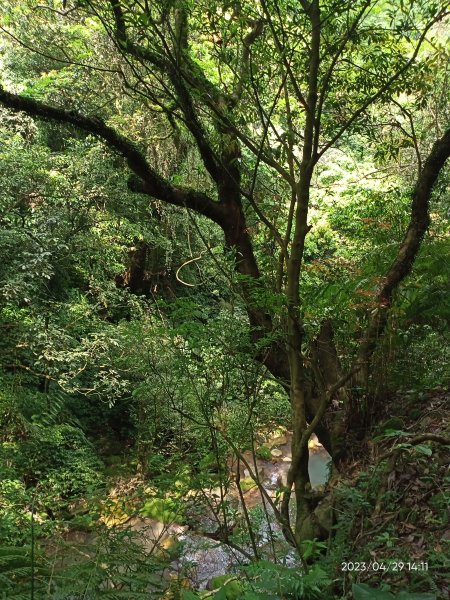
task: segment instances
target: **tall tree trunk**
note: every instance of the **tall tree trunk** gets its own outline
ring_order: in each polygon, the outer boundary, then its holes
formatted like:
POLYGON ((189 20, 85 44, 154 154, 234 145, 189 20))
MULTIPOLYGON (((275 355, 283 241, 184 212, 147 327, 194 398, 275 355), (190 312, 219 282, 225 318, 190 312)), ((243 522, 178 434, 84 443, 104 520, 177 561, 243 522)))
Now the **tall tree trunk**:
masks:
POLYGON ((299 180, 295 190, 296 203, 293 238, 287 268, 286 300, 288 309, 287 326, 287 354, 289 359, 290 377, 290 392, 292 411, 293 432, 292 449, 292 460, 287 479, 287 489, 282 500, 282 511, 285 519, 289 520, 289 503, 292 483, 294 485, 296 504, 296 512, 295 535, 298 543, 314 535, 305 525, 309 522, 313 508, 309 499, 310 483, 308 467, 308 440, 305 435, 307 428, 307 400, 308 388, 306 380, 306 371, 302 351, 304 333, 300 305, 300 281, 306 236, 310 229, 308 225, 308 213, 310 202, 311 179, 314 167, 314 141, 318 78, 320 59, 320 9, 318 0, 313 0, 306 8, 311 24, 311 42, 309 62, 309 74, 307 104, 303 149, 299 180))

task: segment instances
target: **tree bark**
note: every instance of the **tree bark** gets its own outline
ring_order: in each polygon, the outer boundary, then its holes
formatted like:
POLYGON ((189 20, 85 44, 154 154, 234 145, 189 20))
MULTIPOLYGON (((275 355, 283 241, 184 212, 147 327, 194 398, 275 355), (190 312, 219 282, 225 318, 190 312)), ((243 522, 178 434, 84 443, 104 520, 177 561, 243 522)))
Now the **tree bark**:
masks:
POLYGON ((369 381, 370 361, 380 337, 384 332, 395 292, 404 279, 410 274, 424 236, 430 224, 429 209, 430 200, 435 183, 446 161, 450 156, 450 128, 442 137, 435 142, 420 174, 412 195, 411 212, 410 222, 396 257, 382 280, 375 299, 378 306, 370 320, 359 348, 355 364, 360 368, 357 374, 357 382, 366 389, 369 381))
MULTIPOLYGON (((130 184, 132 189, 173 205, 190 209, 210 219, 222 228, 227 246, 235 252, 237 271, 249 279, 243 285, 245 301, 254 341, 273 333, 272 318, 252 300, 251 285, 260 285, 260 275, 241 202, 240 181, 239 146, 234 130, 218 119, 215 125, 222 144, 219 152, 215 151, 208 139, 196 112, 189 89, 178 68, 152 53, 140 54, 141 50, 129 45, 123 26, 123 20, 119 11, 116 15, 118 38, 123 41, 124 52, 131 50, 139 60, 145 60, 163 70, 170 67, 169 77, 173 84, 185 122, 196 143, 206 169, 214 182, 218 193, 218 202, 200 191, 173 185, 163 178, 149 165, 144 153, 134 144, 100 119, 84 116, 76 112, 50 106, 38 101, 7 92, 0 85, 0 103, 15 111, 23 111, 30 115, 72 125, 102 139, 113 149, 124 157, 134 177, 130 184)), ((295 487, 297 499, 297 517, 296 530, 300 536, 301 524, 309 510, 306 490, 309 479, 307 471, 307 440, 304 435, 318 408, 309 389, 302 351, 304 336, 301 315, 299 289, 305 239, 309 229, 307 224, 311 178, 318 156, 314 140, 320 124, 316 122, 317 86, 320 57, 320 13, 318 0, 301 3, 311 22, 310 66, 303 151, 299 181, 295 190, 295 223, 290 257, 288 261, 286 298, 288 307, 287 330, 287 343, 284 349, 274 341, 258 357, 289 391, 292 405, 294 435, 292 464, 287 482, 295 487)), ((450 153, 450 129, 434 146, 424 166, 413 194, 411 221, 397 256, 380 286, 377 294, 378 308, 371 318, 355 362, 367 383, 370 359, 376 344, 386 325, 388 314, 396 289, 410 272, 429 224, 429 200, 437 177, 450 153)), ((317 422, 314 428, 320 440, 333 456, 334 452, 333 444, 323 423, 317 422)), ((118 0, 111 0, 111 7, 120 8, 118 0)), ((181 52, 176 55, 179 62, 183 61, 181 52)), ((290 490, 285 499, 289 500, 290 490)))
POLYGON ((296 508, 295 536, 298 543, 314 534, 305 527, 313 511, 309 490, 310 484, 308 465, 308 438, 304 435, 307 428, 307 393, 306 371, 302 351, 304 335, 300 303, 300 278, 306 237, 310 229, 308 225, 308 211, 310 203, 311 180, 314 166, 313 146, 314 140, 318 77, 320 61, 320 10, 318 0, 312 0, 311 4, 305 7, 311 26, 311 42, 309 64, 308 89, 303 149, 299 180, 295 190, 296 202, 293 237, 290 256, 287 265, 286 299, 288 312, 287 321, 287 353, 289 360, 293 435, 292 442, 292 460, 287 477, 286 489, 282 502, 282 513, 285 520, 289 522, 289 506, 292 484, 295 490, 296 508))

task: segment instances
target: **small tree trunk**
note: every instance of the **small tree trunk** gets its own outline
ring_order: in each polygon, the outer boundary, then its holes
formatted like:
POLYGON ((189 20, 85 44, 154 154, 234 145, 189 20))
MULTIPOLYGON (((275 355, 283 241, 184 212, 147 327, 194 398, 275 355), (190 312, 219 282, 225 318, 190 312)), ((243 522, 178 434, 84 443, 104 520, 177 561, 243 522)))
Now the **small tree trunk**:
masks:
MULTIPOLYGON (((322 322, 318 335, 311 344, 311 357, 313 376, 318 397, 322 397, 342 378, 343 374, 334 339, 334 332, 331 320, 327 319, 322 322)), ((334 395, 339 404, 338 408, 329 413, 328 422, 321 425, 316 430, 317 437, 321 427, 327 431, 329 439, 327 449, 333 460, 333 464, 339 468, 339 464, 344 460, 347 453, 348 447, 346 436, 346 414, 351 403, 351 398, 345 386, 341 386, 334 395)))
POLYGON ((307 390, 304 360, 302 354, 302 347, 304 334, 300 308, 300 280, 306 236, 310 229, 308 225, 308 213, 310 201, 310 188, 314 165, 313 148, 317 94, 318 75, 320 60, 320 10, 318 0, 312 0, 308 10, 311 27, 311 40, 307 105, 308 107, 305 125, 303 150, 299 181, 294 190, 296 199, 293 236, 290 255, 287 265, 286 299, 288 312, 287 327, 287 353, 289 358, 290 378, 290 393, 292 408, 293 429, 292 462, 288 473, 287 490, 282 501, 282 512, 285 519, 289 519, 289 502, 292 485, 294 485, 297 510, 295 528, 297 544, 316 535, 306 527, 312 513, 312 508, 308 498, 310 487, 308 467, 308 438, 304 435, 307 429, 307 390))

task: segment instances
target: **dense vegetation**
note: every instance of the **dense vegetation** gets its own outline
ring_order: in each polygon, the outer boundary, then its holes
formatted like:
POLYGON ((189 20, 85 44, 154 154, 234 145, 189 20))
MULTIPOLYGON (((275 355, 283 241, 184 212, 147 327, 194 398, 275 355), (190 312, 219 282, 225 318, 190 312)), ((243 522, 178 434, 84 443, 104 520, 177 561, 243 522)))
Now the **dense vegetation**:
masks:
POLYGON ((0 159, 0 593, 16 599, 179 598, 430 600, 449 597, 449 520, 450 278, 449 190, 450 124, 449 100, 450 4, 443 0, 270 0, 226 2, 179 0, 0 0, 0 159), (311 475, 315 436, 331 458, 328 481, 318 485, 311 475))

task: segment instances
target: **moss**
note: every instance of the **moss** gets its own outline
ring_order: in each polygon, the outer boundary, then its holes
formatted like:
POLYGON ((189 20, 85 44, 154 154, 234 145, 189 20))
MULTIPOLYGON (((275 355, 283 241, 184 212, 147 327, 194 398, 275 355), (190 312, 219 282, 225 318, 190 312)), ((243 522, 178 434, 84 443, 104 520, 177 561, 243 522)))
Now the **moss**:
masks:
POLYGON ((153 498, 146 501, 141 511, 144 516, 156 519, 165 523, 176 522, 181 523, 183 519, 183 514, 182 507, 172 498, 153 498))
POLYGON ((270 447, 264 445, 256 449, 256 454, 260 459, 267 460, 271 460, 272 456, 271 455, 270 447))
POLYGON ((247 477, 240 480, 240 486, 243 492, 245 492, 251 489, 256 486, 256 484, 254 480, 250 477, 247 477))

